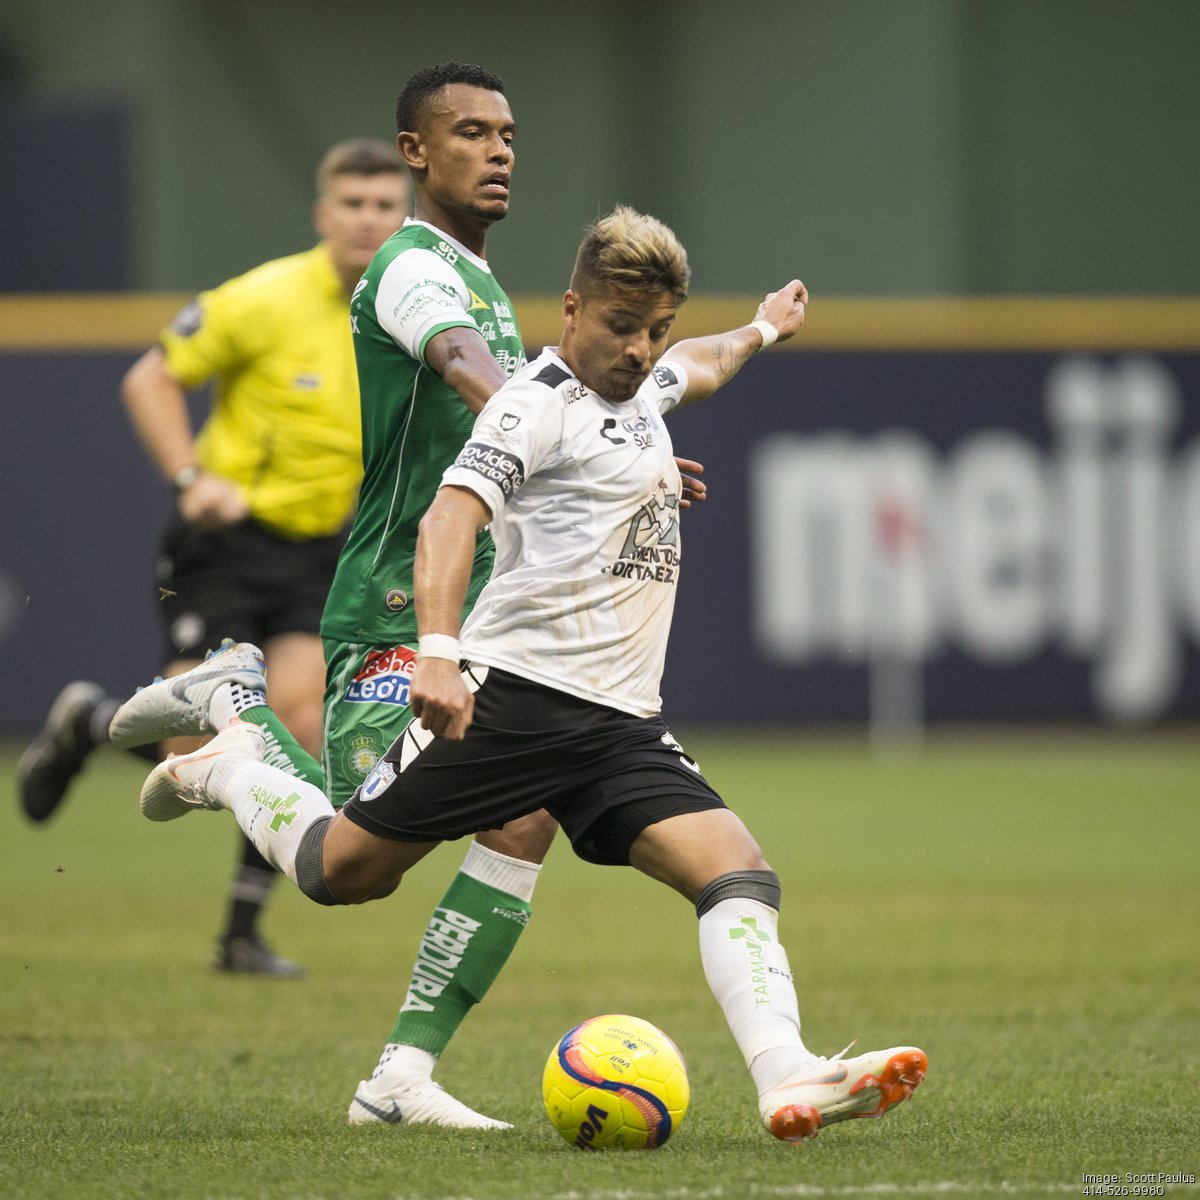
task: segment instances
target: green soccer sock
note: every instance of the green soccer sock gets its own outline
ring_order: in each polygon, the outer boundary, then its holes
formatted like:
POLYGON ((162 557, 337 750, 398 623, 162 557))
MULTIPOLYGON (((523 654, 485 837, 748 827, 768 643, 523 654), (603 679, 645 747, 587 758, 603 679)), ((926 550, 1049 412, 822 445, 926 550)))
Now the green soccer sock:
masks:
POLYGON ((234 718, 256 724, 261 728, 266 740, 266 753, 263 761, 324 790, 326 782, 322 766, 315 758, 302 748, 290 731, 268 705, 262 692, 247 688, 237 683, 224 684, 215 691, 210 701, 209 715, 210 723, 214 729, 222 729, 234 718))
POLYGON ((473 842, 461 868, 433 913, 422 938, 407 995, 388 1042, 416 1047, 436 1056, 441 1054, 473 1005, 482 999, 508 959, 531 915, 530 901, 540 866, 491 851, 473 842))
POLYGON ((264 762, 281 769, 323 790, 325 786, 325 775, 320 762, 303 749, 273 710, 264 704, 249 708, 240 714, 241 719, 259 725, 265 735, 267 744, 264 762))

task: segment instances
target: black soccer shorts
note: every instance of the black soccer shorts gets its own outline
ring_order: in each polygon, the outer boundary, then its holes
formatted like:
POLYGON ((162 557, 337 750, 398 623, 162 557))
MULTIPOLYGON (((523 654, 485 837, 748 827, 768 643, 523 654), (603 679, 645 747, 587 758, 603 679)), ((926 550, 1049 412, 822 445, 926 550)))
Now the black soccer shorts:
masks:
POLYGON ((545 807, 560 823, 580 858, 599 864, 628 865, 630 848, 644 828, 678 814, 726 807, 659 716, 644 718, 599 705, 492 667, 465 665, 464 676, 476 690, 473 722, 462 741, 434 738, 415 721, 393 745, 384 759, 341 810, 354 824, 385 838, 415 842, 450 840, 501 826, 518 817, 545 807))
POLYGON ((292 632, 317 633, 345 534, 291 542, 249 519, 212 533, 200 530, 175 513, 164 530, 158 569, 158 592, 166 642, 166 660, 200 657, 226 637, 261 645, 275 636, 292 632))

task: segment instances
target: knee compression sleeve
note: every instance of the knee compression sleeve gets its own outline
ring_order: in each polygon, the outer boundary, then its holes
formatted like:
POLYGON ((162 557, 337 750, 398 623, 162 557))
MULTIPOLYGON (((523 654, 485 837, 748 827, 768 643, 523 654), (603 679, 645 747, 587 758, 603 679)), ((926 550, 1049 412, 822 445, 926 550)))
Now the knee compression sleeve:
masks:
POLYGON ((314 822, 305 833, 296 854, 295 865, 297 885, 302 892, 316 903, 328 906, 335 906, 341 903, 330 891, 325 880, 322 864, 322 848, 331 818, 327 817, 314 822))
POLYGON ((772 871, 744 870, 726 873, 713 880, 701 890, 695 902, 697 916, 702 917, 717 904, 724 900, 734 898, 755 900, 779 912, 781 899, 781 888, 778 876, 772 871))

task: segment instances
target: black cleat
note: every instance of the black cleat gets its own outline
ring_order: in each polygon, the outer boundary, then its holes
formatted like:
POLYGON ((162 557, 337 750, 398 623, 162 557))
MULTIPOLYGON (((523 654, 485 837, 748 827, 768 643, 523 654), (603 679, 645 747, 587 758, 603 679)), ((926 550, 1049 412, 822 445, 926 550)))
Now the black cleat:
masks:
POLYGON ((87 726, 95 709, 106 697, 104 690, 96 683, 77 681, 66 686, 54 701, 43 727, 21 756, 17 771, 21 804, 26 816, 35 823, 42 823, 51 816, 63 800, 70 782, 81 769, 89 753, 94 747, 87 726))
POLYGON ((296 979, 304 977, 305 971, 301 965, 276 955, 270 947, 258 937, 234 936, 219 940, 213 966, 216 971, 237 974, 254 974, 296 979))

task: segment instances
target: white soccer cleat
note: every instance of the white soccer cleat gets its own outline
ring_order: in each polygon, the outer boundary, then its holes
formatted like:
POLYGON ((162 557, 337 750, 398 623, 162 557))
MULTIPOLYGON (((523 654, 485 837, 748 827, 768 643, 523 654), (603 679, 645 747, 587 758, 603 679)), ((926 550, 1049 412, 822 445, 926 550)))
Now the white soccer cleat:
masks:
POLYGON ((512 1124, 490 1118, 471 1109, 446 1092, 439 1084, 431 1080, 422 1080, 380 1092, 374 1091, 371 1081, 361 1081, 349 1109, 348 1120, 351 1125, 382 1123, 405 1125, 431 1125, 463 1129, 510 1129, 512 1124))
POLYGON ((849 1119, 882 1117, 891 1107, 911 1097, 915 1089, 924 1079, 927 1068, 927 1055, 916 1047, 895 1047, 844 1059, 820 1060, 801 1069, 795 1077, 764 1093, 759 1099, 760 1114, 764 1125, 775 1137, 788 1142, 797 1142, 816 1135, 822 1126, 849 1119))
POLYGON ((261 729, 253 723, 237 721, 231 724, 204 746, 189 754, 171 756, 151 771, 141 791, 140 807, 144 816, 153 821, 170 821, 198 810, 211 810, 223 807, 208 791, 208 783, 213 769, 219 759, 235 756, 249 760, 260 760, 265 752, 266 742, 261 729))
POLYGON ((209 720, 209 701, 218 687, 227 682, 236 682, 251 690, 266 692, 265 663, 261 650, 249 643, 235 643, 227 638, 218 650, 209 653, 205 661, 188 671, 168 679, 157 678, 151 685, 141 688, 117 710, 110 724, 109 740, 115 747, 126 749, 175 736, 213 732, 209 720))

